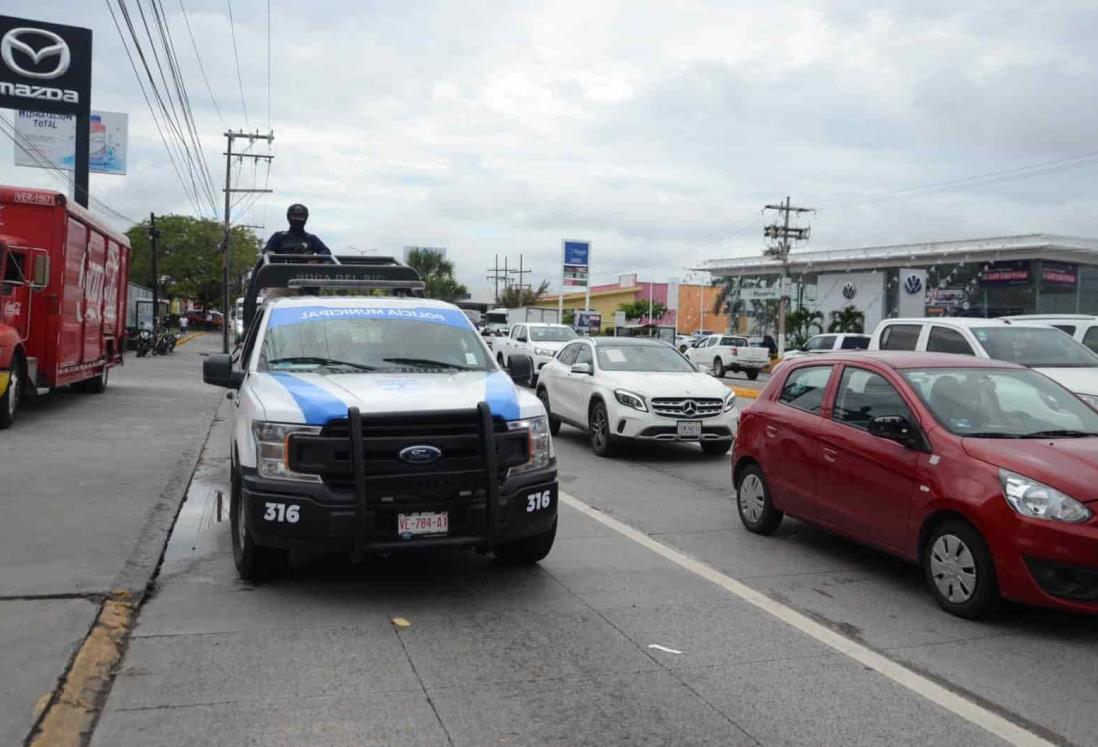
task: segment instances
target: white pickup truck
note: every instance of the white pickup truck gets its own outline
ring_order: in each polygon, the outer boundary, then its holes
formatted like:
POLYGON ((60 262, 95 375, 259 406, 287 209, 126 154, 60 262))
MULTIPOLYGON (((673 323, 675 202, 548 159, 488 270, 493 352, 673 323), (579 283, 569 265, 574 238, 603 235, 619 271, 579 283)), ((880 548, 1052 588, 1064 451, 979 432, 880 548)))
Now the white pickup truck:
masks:
POLYGON ((567 325, 543 323, 518 323, 511 326, 506 336, 494 338, 492 349, 500 366, 509 367, 510 356, 520 355, 527 356, 533 361, 529 384, 532 388, 536 383, 539 370, 552 359, 565 344, 577 338, 575 331, 567 325))
POLYGON ((742 372, 751 380, 757 379, 760 372, 770 364, 768 348, 749 345, 747 338, 741 336, 721 335, 713 335, 695 347, 688 348, 685 354, 694 364, 720 378, 724 377, 727 372, 742 372))

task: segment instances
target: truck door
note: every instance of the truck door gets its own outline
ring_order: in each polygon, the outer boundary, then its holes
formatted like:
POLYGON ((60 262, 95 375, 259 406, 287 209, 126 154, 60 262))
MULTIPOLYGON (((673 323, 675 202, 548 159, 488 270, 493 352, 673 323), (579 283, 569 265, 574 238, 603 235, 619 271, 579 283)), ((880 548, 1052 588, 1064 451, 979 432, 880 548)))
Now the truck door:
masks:
POLYGON ((58 352, 59 367, 78 364, 82 361, 83 327, 83 313, 84 289, 82 285, 85 257, 87 246, 87 229, 80 221, 70 218, 67 223, 64 265, 62 275, 63 283, 60 314, 61 318, 58 352))
POLYGON ((30 254, 23 250, 15 248, 7 249, 0 247, 0 328, 7 327, 15 331, 17 340, 25 340, 28 335, 30 316, 30 289, 32 266, 30 254))
POLYGON ((88 363, 98 360, 103 354, 103 308, 104 268, 106 257, 106 242, 102 235, 94 231, 90 231, 83 273, 84 299, 83 303, 84 329, 83 362, 88 363))
MULTIPOLYGON (((121 274, 121 249, 115 241, 108 241, 104 268, 102 318, 103 332, 104 336, 116 338, 120 337, 118 308, 119 304, 119 289, 121 274)), ((120 346, 116 339, 114 351, 120 350, 120 346)))

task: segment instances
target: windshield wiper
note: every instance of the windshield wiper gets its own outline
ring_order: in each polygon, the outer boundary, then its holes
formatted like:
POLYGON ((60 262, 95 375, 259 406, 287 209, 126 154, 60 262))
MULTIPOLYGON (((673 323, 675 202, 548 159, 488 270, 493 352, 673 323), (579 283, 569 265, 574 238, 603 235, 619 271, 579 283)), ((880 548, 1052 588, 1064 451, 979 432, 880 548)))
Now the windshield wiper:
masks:
POLYGON ((1092 432, 1068 429, 1055 429, 1022 434, 1021 438, 1077 438, 1098 436, 1098 433, 1092 432))
POLYGON ((1023 435, 1001 432, 992 432, 979 432, 958 434, 965 438, 981 438, 1014 439, 1023 438, 1023 435))
POLYGON ((441 368, 447 368, 459 370, 474 370, 470 367, 456 364, 450 362, 419 358, 383 358, 382 360, 386 362, 406 365, 441 368))
POLYGON ((297 356, 280 358, 267 361, 268 366, 280 364, 314 364, 320 367, 330 368, 335 367, 347 367, 364 371, 375 371, 376 367, 358 363, 322 357, 306 356, 297 356))

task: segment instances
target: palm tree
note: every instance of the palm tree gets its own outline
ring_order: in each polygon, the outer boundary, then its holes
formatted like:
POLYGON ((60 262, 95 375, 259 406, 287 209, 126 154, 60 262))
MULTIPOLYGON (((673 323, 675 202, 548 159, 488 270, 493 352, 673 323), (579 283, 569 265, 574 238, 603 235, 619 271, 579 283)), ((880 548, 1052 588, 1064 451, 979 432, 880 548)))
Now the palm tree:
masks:
POLYGON ((416 270, 425 284, 425 293, 427 297, 451 302, 468 296, 468 289, 454 278, 454 264, 441 253, 427 249, 414 249, 409 252, 407 264, 416 270))
POLYGON ((828 328, 828 333, 864 333, 865 317, 864 313, 853 306, 848 306, 840 310, 831 312, 831 321, 828 328))
POLYGON ((824 318, 822 312, 811 310, 802 306, 788 313, 786 320, 786 328, 790 338, 790 345, 794 348, 801 348, 813 334, 813 328, 816 334, 822 333, 824 318))
POLYGON ((500 294, 498 305, 504 308, 518 308, 537 304, 549 289, 549 281, 544 281, 535 289, 514 285, 506 287, 500 294))

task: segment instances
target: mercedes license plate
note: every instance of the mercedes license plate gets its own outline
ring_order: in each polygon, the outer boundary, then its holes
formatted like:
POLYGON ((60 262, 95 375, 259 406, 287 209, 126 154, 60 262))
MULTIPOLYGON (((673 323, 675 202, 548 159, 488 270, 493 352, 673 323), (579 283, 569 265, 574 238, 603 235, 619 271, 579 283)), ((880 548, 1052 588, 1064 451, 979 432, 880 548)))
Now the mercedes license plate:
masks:
POLYGON ((419 512, 408 514, 398 514, 398 534, 403 537, 426 535, 444 535, 448 533, 448 512, 419 512))
POLYGON ((677 421, 677 435, 679 438, 700 439, 702 432, 702 425, 701 421, 677 421))

